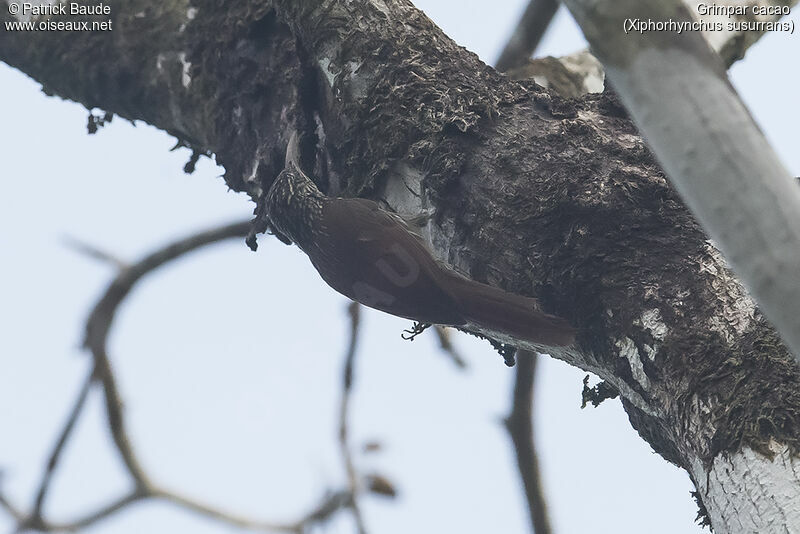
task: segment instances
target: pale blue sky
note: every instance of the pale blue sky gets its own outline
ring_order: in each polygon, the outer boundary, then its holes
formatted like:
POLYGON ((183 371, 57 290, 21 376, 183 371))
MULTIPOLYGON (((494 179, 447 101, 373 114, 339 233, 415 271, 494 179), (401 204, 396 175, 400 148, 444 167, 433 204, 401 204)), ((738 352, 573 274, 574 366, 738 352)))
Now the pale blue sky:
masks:
MULTIPOLYGON (((347 330, 346 300, 329 290, 301 252, 264 236, 256 255, 236 240, 188 256, 147 278, 121 309, 110 343, 136 447, 146 468, 162 483, 236 511, 267 519, 294 519, 344 479, 335 441, 341 365, 347 330)), ((177 237, 250 214, 253 206, 241 195, 227 192, 216 166, 204 159, 193 176, 182 174, 187 151, 168 152, 175 141, 153 128, 117 120, 92 137, 85 134, 86 111, 76 104, 44 96, 35 82, 0 64, 0 154, 0 266, 0 465, 5 489, 15 502, 28 507, 47 453, 88 368, 88 356, 79 348, 85 316, 114 271, 65 247, 64 236, 74 236, 130 261, 177 237)), ((378 471, 392 478, 401 493, 395 502, 369 497, 362 502, 371 532, 525 533, 529 529, 509 440, 498 420, 507 413, 513 374, 486 344, 461 336, 456 341, 471 366, 465 374, 455 371, 429 332, 410 344, 399 337, 410 322, 367 311, 363 326, 352 418, 353 443, 376 439, 384 443, 384 451, 356 458, 363 471, 378 471)), ((653 453, 631 428, 617 399, 594 409, 579 410, 582 372, 547 358, 538 377, 536 427, 554 527, 558 534, 589 532, 640 533, 698 532, 688 476, 653 453)), ((735 84, 791 172, 800 174, 800 157, 795 149, 798 114, 796 59, 800 50, 797 37, 780 34, 766 37, 731 74, 735 84)), ((56 479, 48 509, 54 519, 66 519, 109 500, 129 487, 103 425, 99 395, 94 395, 56 479)), ((503 2, 426 0, 417 2, 450 36, 488 61, 494 60, 525 2, 518 0, 503 2)), ((232 530, 163 504, 146 502, 88 529, 91 533, 226 533, 232 530)), ((540 52, 558 55, 580 49, 583 39, 563 11, 540 52)), ((321 532, 353 532, 346 513, 321 532)), ((0 514, 0 533, 10 530, 8 518, 0 514)))

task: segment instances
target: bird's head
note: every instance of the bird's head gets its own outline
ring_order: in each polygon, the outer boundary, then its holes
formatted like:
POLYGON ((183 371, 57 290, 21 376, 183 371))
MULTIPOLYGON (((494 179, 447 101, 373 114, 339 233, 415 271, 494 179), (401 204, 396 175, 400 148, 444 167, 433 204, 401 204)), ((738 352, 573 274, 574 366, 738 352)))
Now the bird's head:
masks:
POLYGON ((275 179, 267 194, 266 202, 267 214, 273 228, 303 248, 309 239, 313 238, 313 230, 321 216, 322 202, 325 198, 316 185, 303 171, 290 161, 275 179))

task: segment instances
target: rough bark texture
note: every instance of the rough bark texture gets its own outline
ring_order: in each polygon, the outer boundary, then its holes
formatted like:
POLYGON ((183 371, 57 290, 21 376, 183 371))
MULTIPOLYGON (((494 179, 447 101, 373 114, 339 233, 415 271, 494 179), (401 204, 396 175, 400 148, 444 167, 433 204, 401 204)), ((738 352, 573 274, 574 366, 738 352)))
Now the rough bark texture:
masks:
MULTIPOLYGON (((545 311, 563 316, 580 329, 577 345, 553 355, 598 374, 620 392, 634 428, 665 458, 689 470, 747 449, 771 458, 776 442, 795 455, 800 441, 800 369, 670 186, 620 104, 609 93, 565 101, 530 82, 515 82, 501 76, 451 40, 405 0, 355 0, 195 1, 112 1, 113 31, 104 34, 0 31, 0 58, 43 82, 46 91, 165 129, 199 151, 211 151, 225 168, 227 184, 258 199, 280 170, 290 122, 302 132, 303 162, 329 194, 359 195, 382 199, 400 212, 432 212, 425 234, 438 256, 472 278, 540 299, 545 311)), ((731 513, 700 493, 712 517, 723 524, 731 513)))
MULTIPOLYGON (((800 208, 800 194, 726 78, 722 62, 698 33, 690 32, 677 36, 669 32, 621 33, 618 24, 627 17, 660 21, 690 21, 689 15, 681 2, 641 1, 565 0, 606 71, 688 204, 692 207, 781 328, 785 340, 798 348, 798 273, 800 242, 797 219, 800 208)), ((771 427, 796 428, 796 411, 774 413, 768 385, 752 391, 752 375, 762 378, 758 367, 737 377, 744 368, 729 366, 730 361, 716 361, 718 373, 732 374, 719 382, 733 388, 729 395, 706 399, 706 389, 716 384, 701 385, 694 413, 687 411, 684 426, 701 444, 704 440, 715 455, 711 464, 701 450, 676 451, 685 457, 700 453, 689 469, 716 532, 800 532, 798 496, 800 465, 795 437, 775 436, 771 427), (746 404, 761 404, 760 411, 749 413, 746 404), (741 432, 746 440, 731 448, 741 432), (725 420, 715 418, 716 413, 727 413, 725 420)), ((717 343, 731 352, 746 350, 737 360, 767 369, 771 380, 796 379, 796 366, 769 354, 781 354, 778 338, 751 327, 750 318, 759 315, 741 287, 720 281, 730 294, 728 318, 737 336, 721 338, 717 343)), ((718 317, 698 323, 716 331, 718 317)), ((780 392, 798 400, 794 386, 780 392)), ((643 367, 642 384, 649 378, 643 367)))
POLYGON ((768 457, 747 447, 729 455, 719 455, 710 466, 695 463, 690 472, 709 515, 709 520, 716 534, 757 533, 778 533, 783 534, 800 532, 800 474, 797 457, 784 446, 773 442, 771 449, 773 456, 768 457))
POLYGON ((620 33, 618 25, 626 16, 638 19, 690 23, 691 18, 680 0, 636 2, 621 2, 598 0, 568 0, 567 4, 581 26, 615 86, 667 171, 672 182, 758 300, 765 314, 777 325, 789 347, 800 356, 800 191, 727 79, 720 59, 697 32, 685 32, 676 37, 669 32, 620 33))

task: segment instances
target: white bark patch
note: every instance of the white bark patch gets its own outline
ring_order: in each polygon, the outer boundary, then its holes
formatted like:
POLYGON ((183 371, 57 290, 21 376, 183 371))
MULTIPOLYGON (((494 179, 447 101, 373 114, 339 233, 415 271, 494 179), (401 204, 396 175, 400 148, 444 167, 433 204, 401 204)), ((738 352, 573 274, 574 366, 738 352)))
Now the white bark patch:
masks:
MULTIPOLYGON (((408 219, 430 214, 426 209, 426 205, 422 193, 422 182, 424 175, 422 171, 405 162, 401 161, 391 167, 389 178, 386 182, 381 197, 395 212, 408 219)), ((431 225, 426 223, 415 227, 414 231, 419 233, 429 245, 429 250, 438 260, 447 262, 441 255, 441 249, 433 244, 433 240, 436 234, 431 230, 431 225)))
POLYGON ((186 61, 186 52, 181 52, 178 56, 180 62, 182 66, 182 77, 181 81, 184 88, 188 88, 191 83, 191 78, 190 74, 191 62, 186 61))
POLYGON ((337 78, 341 74, 344 76, 343 81, 347 83, 343 86, 353 99, 359 100, 367 95, 369 86, 371 82, 370 78, 360 71, 362 63, 355 61, 349 61, 344 69, 336 69, 340 72, 336 72, 331 68, 332 62, 330 58, 324 57, 317 62, 328 83, 329 87, 333 88, 337 78))
POLYGON ((179 32, 182 33, 184 32, 189 22, 193 20, 196 17, 198 10, 196 7, 191 7, 187 9, 186 16, 186 21, 183 22, 179 28, 179 32))
POLYGON ((718 313, 710 318, 709 327, 712 331, 719 333, 728 344, 737 341, 740 335, 747 330, 754 318, 756 306, 744 287, 728 268, 724 259, 721 254, 711 243, 706 243, 706 250, 713 257, 712 261, 701 265, 701 271, 711 274, 714 278, 711 284, 722 304, 717 309, 718 313))
POLYGON ((245 182, 252 185, 257 183, 256 180, 257 173, 260 166, 260 158, 258 153, 256 159, 254 159, 251 173, 245 177, 245 182))
POLYGON ((330 70, 331 60, 324 57, 318 60, 318 64, 324 75, 330 87, 333 88, 336 78, 336 74, 330 70))
MULTIPOLYGON (((641 317, 634 322, 650 332, 657 341, 662 342, 666 337, 668 333, 668 328, 662 320, 659 308, 654 308, 643 312, 641 317)), ((648 344, 644 345, 648 357, 651 361, 654 360, 659 348, 659 344, 655 342, 652 346, 648 344)))
POLYGON ((776 456, 772 460, 747 447, 731 455, 722 454, 716 457, 708 470, 699 459, 693 460, 691 468, 693 478, 697 485, 709 514, 715 534, 742 533, 775 534, 800 533, 800 459, 791 455, 787 446, 773 441, 769 446, 776 456))
POLYGON ((685 423, 687 435, 691 435, 698 442, 711 442, 717 429, 715 425, 711 422, 710 414, 712 414, 712 403, 707 399, 702 398, 699 394, 693 394, 687 404, 688 412, 688 416, 685 423))
POLYGON ((354 99, 360 100, 367 95, 370 83, 370 79, 363 73, 359 72, 362 63, 351 61, 348 64, 349 72, 346 76, 349 92, 354 99))
POLYGON ((186 52, 180 52, 178 53, 170 51, 171 52, 162 52, 157 55, 156 60, 156 68, 160 75, 168 74, 169 76, 173 72, 175 63, 180 63, 182 68, 182 77, 188 77, 188 70, 192 64, 186 61, 186 52))
POLYGON ((392 166, 389 179, 386 181, 382 198, 398 213, 415 215, 423 212, 423 206, 421 192, 423 173, 418 169, 411 166, 401 161, 392 166))
POLYGON ((313 116, 315 124, 315 131, 317 138, 317 149, 321 151, 326 145, 326 135, 324 125, 320 116, 318 112, 315 111, 313 116))
POLYGON ((624 357, 628 360, 633 377, 644 390, 649 390, 651 386, 648 378, 644 370, 643 364, 639 356, 639 352, 631 338, 625 337, 620 340, 615 341, 615 347, 617 348, 619 356, 624 357))
POLYGON ((601 63, 586 49, 558 58, 558 59, 565 68, 572 73, 583 77, 583 90, 587 93, 598 93, 603 91, 605 75, 601 63))

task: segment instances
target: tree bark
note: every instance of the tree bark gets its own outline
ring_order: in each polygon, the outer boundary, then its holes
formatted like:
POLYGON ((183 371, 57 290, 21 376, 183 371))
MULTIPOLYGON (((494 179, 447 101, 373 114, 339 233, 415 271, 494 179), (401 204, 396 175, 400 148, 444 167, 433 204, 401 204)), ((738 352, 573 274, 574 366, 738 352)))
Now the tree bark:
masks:
MULTIPOLYGON (((454 43, 406 0, 240 0, 236 2, 127 0, 111 2, 114 31, 102 33, 0 32, 0 58, 41 81, 48 92, 162 128, 199 152, 213 152, 226 170, 225 183, 258 199, 281 169, 290 123, 301 132, 303 165, 329 194, 366 196, 383 201, 402 214, 432 213, 424 232, 437 256, 470 277, 539 299, 544 310, 566 318, 580 330, 575 346, 547 352, 600 376, 619 391, 634 428, 659 454, 689 471, 717 532, 740 531, 745 512, 760 532, 799 531, 800 523, 788 512, 798 486, 796 453, 800 442, 800 368, 672 188, 622 107, 609 92, 566 101, 531 82, 509 80, 454 43), (752 475, 759 476, 759 494, 753 493, 752 475), (751 514, 740 507, 748 500, 754 503, 751 514), (783 491, 769 499, 771 486, 783 491)), ((525 350, 545 350, 523 342, 525 350)))
POLYGON ((729 82, 719 57, 698 31, 620 31, 637 23, 652 25, 666 23, 676 26, 693 24, 691 15, 680 0, 618 2, 607 0, 568 0, 567 4, 582 27, 588 40, 606 68, 607 73, 677 189, 756 297, 762 308, 800 361, 800 189, 784 167, 729 82))
MULTIPOLYGON (((758 297, 792 348, 800 348, 800 230, 800 191, 782 165, 731 86, 719 57, 698 32, 621 32, 620 27, 627 20, 688 23, 693 19, 684 5, 676 0, 628 2, 565 0, 607 73, 669 174, 672 181, 758 297)), ((770 429, 760 428, 761 437, 769 437, 766 450, 755 449, 745 441, 727 455, 718 455, 712 462, 693 460, 689 471, 699 491, 716 532, 800 532, 800 478, 794 442, 775 439, 770 429)), ((702 429, 706 407, 700 401, 692 424, 718 439, 717 427, 702 429)), ((771 409, 762 410, 753 424, 768 427, 776 424, 771 409)), ((738 399, 731 397, 726 407, 730 419, 738 418, 738 399)), ((736 298, 739 317, 752 304, 744 296, 736 298)), ((765 391, 752 395, 760 400, 770 396, 765 391)), ((746 389, 746 385, 734 382, 733 387, 746 389)), ((770 360, 762 364, 778 370, 770 360)))

